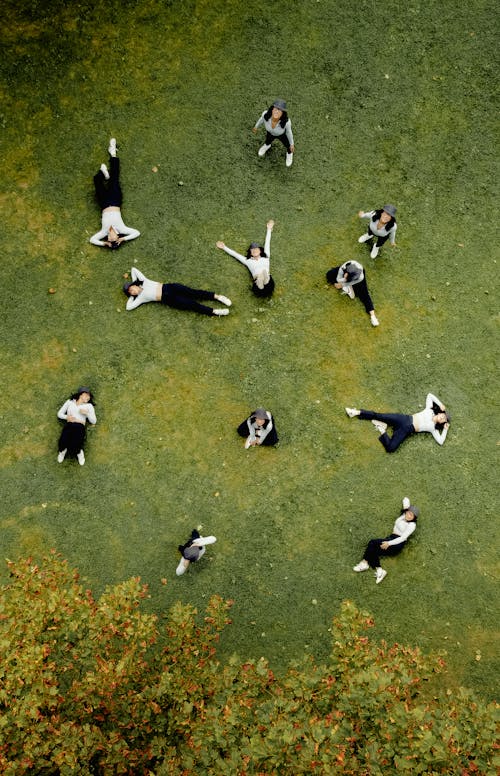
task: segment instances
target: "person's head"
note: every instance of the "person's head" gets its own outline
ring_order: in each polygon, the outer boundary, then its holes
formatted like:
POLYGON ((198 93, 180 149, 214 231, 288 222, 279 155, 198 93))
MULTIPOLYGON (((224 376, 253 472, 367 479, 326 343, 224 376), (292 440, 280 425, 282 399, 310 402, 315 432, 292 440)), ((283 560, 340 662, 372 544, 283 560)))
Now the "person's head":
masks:
POLYGON ((71 399, 76 401, 81 404, 88 403, 94 403, 93 396, 90 389, 86 386, 81 386, 73 395, 72 393, 71 399))
POLYGON ((344 267, 344 279, 348 281, 354 280, 360 276, 360 270, 356 265, 351 262, 347 262, 344 267))
POLYGON ((113 250, 119 249, 121 244, 119 240, 119 234, 112 225, 108 230, 108 238, 107 243, 109 248, 113 250))
POLYGON ((278 121, 283 128, 288 121, 287 106, 287 102, 281 99, 276 99, 273 103, 268 109, 265 115, 266 121, 273 117, 273 120, 278 121))
POLYGON ((183 553, 183 557, 188 560, 193 562, 197 560, 200 554, 200 546, 192 545, 184 549, 183 553))
POLYGON ((257 259, 262 256, 266 256, 263 246, 256 242, 252 242, 249 247, 247 251, 247 259, 257 259))
POLYGON ((268 419, 267 413, 264 408, 258 408, 252 413, 251 418, 251 422, 259 426, 263 426, 268 419))
POLYGON ((125 294, 129 297, 134 297, 140 294, 142 290, 142 286, 138 283, 134 281, 126 282, 123 286, 123 290, 125 294))
POLYGON ((391 219, 395 217, 397 210, 395 206, 391 204, 388 204, 383 206, 381 215, 380 220, 384 223, 388 223, 391 219))
POLYGON ((436 414, 435 414, 433 419, 435 425, 439 425, 443 426, 445 424, 450 422, 451 418, 448 412, 446 411, 442 411, 436 414))
POLYGON ((409 504, 411 505, 403 512, 405 518, 407 522, 417 522, 420 510, 417 506, 409 504))

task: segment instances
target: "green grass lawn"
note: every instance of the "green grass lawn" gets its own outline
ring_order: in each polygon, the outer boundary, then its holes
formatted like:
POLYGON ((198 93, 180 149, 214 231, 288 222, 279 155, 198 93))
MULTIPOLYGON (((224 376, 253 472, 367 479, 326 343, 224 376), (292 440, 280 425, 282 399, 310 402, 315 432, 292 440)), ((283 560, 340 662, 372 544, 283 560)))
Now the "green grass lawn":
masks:
POLYGON ((84 574, 95 591, 135 574, 150 584, 150 608, 162 615, 176 599, 202 606, 213 592, 234 599, 233 624, 222 637, 222 655, 267 656, 278 670, 307 651, 322 659, 329 651, 331 618, 345 597, 374 613, 379 637, 448 652, 449 682, 468 685, 488 699, 498 692, 498 531, 497 527, 498 315, 498 255, 494 202, 497 179, 498 62, 494 57, 498 18, 493 2, 379 2, 251 0, 45 3, 7 0, 0 30, 2 115, 1 202, 3 266, 0 484, 2 491, 0 538, 2 557, 38 556, 54 547, 84 574), (405 412, 421 409, 430 390, 452 410, 452 427, 442 449, 427 434, 408 440, 394 456, 385 454, 371 425, 346 418, 344 405, 405 412), (228 318, 212 319, 151 304, 127 313, 121 284, 133 264, 156 281, 177 281, 227 294, 234 302, 228 318), (141 237, 115 253, 88 244, 101 223, 91 184, 113 134, 118 140, 122 169, 124 222, 141 230, 141 237), (87 465, 56 464, 59 406, 81 383, 93 386, 99 424, 87 434, 87 465), (368 538, 390 532, 404 494, 422 508, 417 532, 400 558, 387 560, 388 577, 377 587, 371 575, 351 572, 368 538), (271 301, 254 298, 246 269, 214 247, 218 238, 242 253, 252 240, 264 240, 266 219, 275 218, 270 260, 277 288, 271 301), (250 131, 261 111, 277 97, 287 98, 297 146, 293 168, 285 169, 284 150, 277 142, 263 160, 256 155, 263 137, 250 131), (348 258, 364 262, 381 327, 373 329, 361 306, 325 285, 325 271, 348 258), (388 202, 398 205, 397 248, 384 247, 375 263, 357 240, 364 228, 356 213, 388 202), (273 410, 281 441, 277 448, 246 451, 234 428, 259 404, 273 410), (184 578, 176 579, 177 547, 199 523, 219 540, 184 578))

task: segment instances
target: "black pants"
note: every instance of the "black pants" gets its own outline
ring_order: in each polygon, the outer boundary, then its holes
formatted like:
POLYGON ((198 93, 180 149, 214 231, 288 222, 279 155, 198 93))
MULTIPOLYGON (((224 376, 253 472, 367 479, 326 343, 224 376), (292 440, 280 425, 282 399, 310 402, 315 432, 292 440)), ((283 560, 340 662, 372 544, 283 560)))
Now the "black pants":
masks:
POLYGON ((370 227, 368 227, 368 232, 372 237, 376 237, 376 241, 375 245, 380 248, 389 238, 389 234, 384 236, 376 236, 372 231, 370 227))
POLYGON ((382 542, 391 540, 397 537, 396 533, 389 536, 383 539, 372 539, 369 541, 364 553, 363 557, 369 564, 371 568, 377 568, 380 564, 380 556, 393 556, 398 554, 403 548, 406 542, 402 542, 396 545, 391 545, 385 551, 380 546, 382 542))
POLYGON ((289 142, 285 132, 277 136, 270 133, 266 130, 266 142, 265 140, 266 145, 271 145, 274 140, 278 140, 286 147, 287 153, 291 153, 289 142))
POLYGON ((252 286, 252 290, 255 295, 260 298, 265 298, 270 297, 273 293, 275 286, 274 280, 271 275, 268 282, 262 289, 258 287, 254 279, 252 286))
POLYGON ((94 177, 94 184, 97 198, 100 208, 103 209, 112 206, 122 207, 122 193, 119 181, 119 173, 120 167, 119 158, 110 156, 109 161, 109 171, 110 177, 107 181, 101 169, 94 177))
POLYGON ((67 455, 75 457, 83 448, 85 437, 85 426, 80 423, 67 421, 61 433, 58 444, 59 453, 67 449, 67 455))
POLYGON ((161 302, 166 305, 178 309, 195 311, 205 315, 214 315, 212 308, 205 305, 200 304, 196 299, 214 300, 215 296, 214 292, 191 288, 182 284, 176 283, 167 283, 162 285, 162 295, 161 302))
MULTIPOLYGON (((359 282, 353 285, 352 287, 354 294, 363 304, 367 313, 369 313, 375 309, 366 283, 366 274, 365 277, 359 282)), ((328 282, 335 284, 337 281, 337 277, 340 267, 335 267, 328 271, 326 275, 328 282)))
POLYGON ((406 438, 415 432, 412 415, 408 415, 392 413, 379 413, 361 409, 358 419, 378 420, 393 428, 393 434, 391 438, 386 432, 380 436, 379 440, 383 445, 386 451, 390 453, 394 452, 406 438))

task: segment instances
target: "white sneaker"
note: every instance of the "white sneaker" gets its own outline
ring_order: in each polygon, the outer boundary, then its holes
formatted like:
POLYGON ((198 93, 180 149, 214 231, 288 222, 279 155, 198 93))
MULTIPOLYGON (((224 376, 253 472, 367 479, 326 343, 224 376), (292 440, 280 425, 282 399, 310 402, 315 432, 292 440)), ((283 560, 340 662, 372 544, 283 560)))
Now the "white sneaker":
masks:
POLYGON ((293 153, 288 153, 287 151, 286 158, 286 166, 289 167, 292 165, 293 161, 293 153))
POLYGON ((367 561, 364 558, 363 560, 353 567, 353 571, 357 572, 361 572, 369 569, 369 565, 367 561))
POLYGON ((232 304, 231 300, 225 296, 224 295, 216 294, 215 299, 228 306, 231 306, 232 304))
POLYGON ((376 584, 378 584, 384 579, 387 574, 386 570, 380 567, 379 566, 376 570, 375 574, 376 580, 376 584))
POLYGON ((379 326, 379 322, 374 312, 370 314, 371 322, 372 326, 379 326))
POLYGON ((186 571, 187 570, 187 566, 185 565, 184 558, 180 558, 182 559, 179 562, 178 566, 176 569, 176 575, 179 576, 183 575, 186 571))
POLYGON ((368 233, 367 233, 358 238, 358 243, 362 243, 366 242, 372 238, 372 237, 373 236, 368 233))
POLYGON ((110 155, 110 156, 115 157, 116 155, 117 150, 116 145, 116 140, 115 138, 111 138, 109 144, 108 151, 110 155))
POLYGON ((377 420, 371 420, 372 423, 379 432, 380 434, 384 434, 387 430, 387 424, 379 421, 377 420))
POLYGON ((379 252, 379 247, 375 245, 374 245, 371 251, 370 256, 374 260, 377 256, 379 252))
POLYGON ((355 416, 359 415, 359 411, 357 409, 353 408, 345 407, 346 414, 351 418, 355 417, 355 416))
POLYGON ((402 501, 402 508, 405 510, 409 509, 410 505, 410 500, 408 497, 404 497, 402 501))
POLYGON ((224 308, 225 309, 221 309, 217 308, 219 309, 213 309, 213 314, 219 316, 224 316, 229 314, 229 310, 224 308))
POLYGON ((272 146, 269 144, 264 144, 259 148, 258 153, 259 156, 262 157, 265 155, 270 148, 272 146))
POLYGON ((63 462, 67 452, 67 449, 63 449, 65 450, 60 451, 57 457, 58 464, 63 462))
POLYGON ((78 454, 77 455, 78 462, 82 467, 85 463, 85 458, 83 450, 80 450, 78 454))
POLYGON ((249 449, 249 448, 251 445, 251 439, 252 438, 248 437, 244 445, 245 449, 249 449))
POLYGON ((349 296, 349 298, 354 299, 355 297, 354 291, 352 287, 353 286, 345 286, 341 289, 344 294, 349 296))
POLYGON ((110 177, 109 172, 106 165, 103 163, 100 168, 106 180, 109 180, 110 177))

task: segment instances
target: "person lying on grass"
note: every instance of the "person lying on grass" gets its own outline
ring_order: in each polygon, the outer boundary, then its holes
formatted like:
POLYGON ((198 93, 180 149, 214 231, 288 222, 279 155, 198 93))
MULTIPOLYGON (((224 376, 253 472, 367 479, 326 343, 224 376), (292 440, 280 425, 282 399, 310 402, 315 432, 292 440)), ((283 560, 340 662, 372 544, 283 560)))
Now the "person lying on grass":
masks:
POLYGON ((224 251, 229 255, 236 259, 247 267, 253 279, 252 291, 257 296, 263 298, 272 296, 275 286, 274 280, 270 274, 270 247, 271 235, 274 225, 274 221, 270 219, 267 223, 266 237, 264 247, 256 242, 252 242, 248 248, 246 257, 229 248, 221 241, 216 242, 216 247, 224 251))
POLYGON ((430 432, 439 445, 443 445, 446 438, 451 418, 445 407, 437 397, 430 392, 427 396, 425 409, 412 415, 408 415, 392 413, 379 413, 373 411, 346 407, 345 411, 349 417, 370 420, 380 434, 379 440, 389 454, 394 452, 409 435, 421 432, 430 432), (392 438, 387 433, 388 426, 393 428, 392 438))
POLYGON ((109 145, 109 171, 105 164, 101 165, 100 169, 94 177, 94 183, 97 200, 102 211, 102 228, 89 239, 92 244, 117 250, 123 242, 132 240, 140 236, 140 232, 136 229, 126 226, 121 216, 122 192, 119 180, 120 163, 117 154, 116 139, 111 137, 109 145))
POLYGON ((59 464, 63 462, 67 454, 72 457, 76 457, 82 467, 85 463, 85 458, 83 450, 86 432, 86 422, 96 424, 96 418, 93 396, 89 388, 82 386, 62 405, 57 414, 58 419, 66 421, 61 433, 58 444, 59 452, 57 458, 59 464))
POLYGON ((361 572, 371 568, 375 570, 375 576, 377 585, 387 576, 387 571, 380 566, 380 556, 393 556, 401 552, 407 541, 416 528, 416 523, 419 515, 419 511, 418 507, 411 505, 409 499, 405 496, 402 503, 402 509, 401 513, 395 522, 392 533, 383 539, 370 539, 364 552, 363 559, 352 569, 356 572, 361 572))
POLYGON ((162 283, 149 280, 136 268, 132 266, 131 273, 132 280, 124 284, 123 289, 128 298, 126 309, 132 310, 145 303, 152 302, 159 302, 170 307, 183 310, 190 310, 209 316, 221 316, 229 314, 229 310, 225 308, 213 308, 199 303, 196 299, 217 300, 228 307, 232 304, 230 299, 220 294, 199 289, 194 289, 178 283, 162 283))

